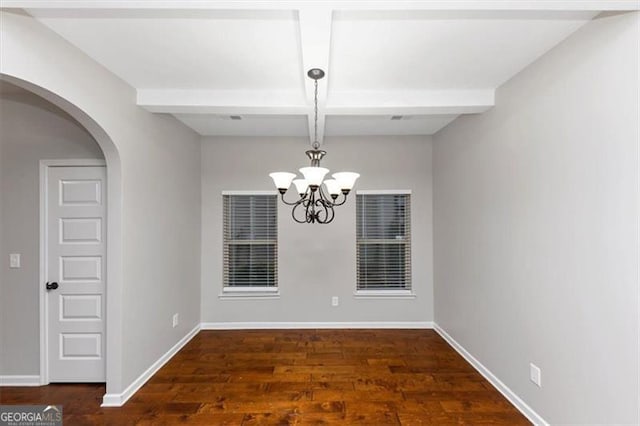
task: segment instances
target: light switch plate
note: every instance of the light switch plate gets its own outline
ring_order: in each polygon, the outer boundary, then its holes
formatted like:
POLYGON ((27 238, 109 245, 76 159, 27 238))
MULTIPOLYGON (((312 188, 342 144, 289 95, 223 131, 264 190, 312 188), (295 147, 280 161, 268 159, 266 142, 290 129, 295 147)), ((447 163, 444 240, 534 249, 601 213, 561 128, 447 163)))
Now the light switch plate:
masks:
POLYGON ((331 300, 331 305, 335 307, 339 305, 339 297, 337 296, 333 296, 331 300))
POLYGON ((541 387, 541 369, 532 363, 530 363, 530 380, 539 387, 541 387))
POLYGON ((14 254, 10 254, 10 268, 20 268, 21 266, 21 256, 20 254, 12 253, 14 254))

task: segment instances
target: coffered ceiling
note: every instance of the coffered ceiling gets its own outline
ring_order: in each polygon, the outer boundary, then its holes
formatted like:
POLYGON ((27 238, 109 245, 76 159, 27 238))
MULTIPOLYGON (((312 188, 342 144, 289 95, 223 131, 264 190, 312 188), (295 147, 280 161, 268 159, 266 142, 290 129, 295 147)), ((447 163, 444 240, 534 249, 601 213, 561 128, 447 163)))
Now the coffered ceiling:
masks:
POLYGON ((137 104, 153 112, 171 114, 202 135, 303 136, 313 134, 313 86, 305 71, 316 66, 328 73, 320 83, 319 137, 346 135, 427 135, 435 133, 462 114, 480 114, 495 105, 494 90, 602 11, 638 9, 637 1, 417 1, 168 1, 13 1, 5 0, 2 7, 20 7, 137 89, 137 104))

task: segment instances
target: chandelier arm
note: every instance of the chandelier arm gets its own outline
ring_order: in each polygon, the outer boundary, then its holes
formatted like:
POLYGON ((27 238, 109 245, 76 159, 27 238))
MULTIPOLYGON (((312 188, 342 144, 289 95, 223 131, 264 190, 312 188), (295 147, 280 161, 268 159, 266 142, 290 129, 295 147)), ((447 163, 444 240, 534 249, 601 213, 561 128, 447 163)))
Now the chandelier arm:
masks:
POLYGON ((300 220, 296 217, 295 212, 296 212, 296 208, 294 207, 292 210, 292 218, 293 218, 295 222, 303 224, 303 223, 307 223, 306 220, 300 220))
MULTIPOLYGON (((300 202, 298 203, 296 203, 291 212, 292 217, 296 223, 309 223, 305 220, 299 220, 296 216, 296 212, 299 206, 302 205, 304 206, 304 202, 305 198, 302 198, 300 202)), ((306 215, 305 218, 306 220, 306 215)))
POLYGON ((334 213, 333 208, 331 202, 327 198, 321 188, 319 190, 319 198, 316 202, 317 206, 322 208, 322 211, 319 208, 317 218, 319 223, 325 224, 330 222, 330 218, 334 213), (324 219, 321 218, 321 213, 324 212, 324 219))
POLYGON ((346 203, 348 196, 348 194, 342 193, 343 197, 342 201, 340 202, 337 201, 339 197, 337 199, 336 197, 336 201, 333 202, 333 206, 340 206, 346 203))
POLYGON ((313 223, 314 221, 314 216, 315 212, 313 203, 315 198, 314 193, 313 191, 309 190, 308 196, 306 197, 305 204, 306 209, 305 210, 305 217, 306 223, 313 223))
POLYGON ((284 197, 285 195, 283 192, 281 195, 281 200, 287 205, 292 206, 296 206, 303 202, 305 198, 305 196, 304 195, 294 202, 290 202, 286 201, 284 197))
POLYGON ((322 189, 322 185, 321 187, 320 185, 319 190, 324 203, 327 205, 332 206, 334 205, 333 201, 329 198, 331 197, 326 195, 322 189))
MULTIPOLYGON (((321 197, 319 197, 316 201, 315 199, 314 205, 318 207, 316 214, 316 218, 319 223, 323 223, 325 222, 321 219, 322 209, 323 208, 325 208, 324 205, 323 201, 321 197)), ((326 216, 326 211, 325 214, 326 216)))
POLYGON ((309 195, 308 199, 306 203, 306 208, 305 212, 306 218, 307 223, 314 223, 315 221, 315 191, 311 191, 309 195))
POLYGON ((332 206, 333 205, 322 203, 324 210, 324 214, 325 218, 324 219, 321 223, 326 224, 330 223, 335 215, 335 212, 332 206))
POLYGON ((332 206, 329 210, 331 214, 330 218, 327 219, 329 220, 325 220, 324 224, 328 224, 332 222, 335 216, 335 212, 332 206))
POLYGON ((313 219, 312 223, 319 222, 320 222, 319 218, 320 212, 320 210, 316 208, 318 206, 318 202, 320 198, 320 195, 318 191, 315 191, 313 195, 313 203, 311 207, 312 211, 312 219, 313 219))

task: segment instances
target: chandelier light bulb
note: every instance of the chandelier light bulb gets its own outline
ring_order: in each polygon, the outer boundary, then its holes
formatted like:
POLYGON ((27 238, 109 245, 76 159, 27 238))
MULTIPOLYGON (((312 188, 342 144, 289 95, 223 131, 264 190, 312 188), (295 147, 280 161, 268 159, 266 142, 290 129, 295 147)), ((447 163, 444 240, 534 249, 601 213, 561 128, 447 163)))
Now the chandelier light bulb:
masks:
POLYGON ((339 185, 342 190, 350 191, 355 184, 355 181, 361 176, 357 173, 351 172, 340 172, 333 174, 333 178, 337 181, 339 185))
POLYGON ((277 189, 286 191, 290 186, 292 181, 296 176, 295 174, 287 172, 273 172, 268 175, 272 178, 277 189))

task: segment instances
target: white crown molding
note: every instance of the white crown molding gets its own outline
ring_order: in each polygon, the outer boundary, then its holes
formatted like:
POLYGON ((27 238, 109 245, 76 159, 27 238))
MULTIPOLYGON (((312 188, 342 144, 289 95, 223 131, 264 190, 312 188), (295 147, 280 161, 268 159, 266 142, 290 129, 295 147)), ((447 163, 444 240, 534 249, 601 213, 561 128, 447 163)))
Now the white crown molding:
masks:
POLYGON ((487 380, 512 404, 524 415, 532 422, 536 425, 550 425, 547 422, 496 376, 460 344, 435 322, 434 325, 434 330, 451 346, 487 380))

